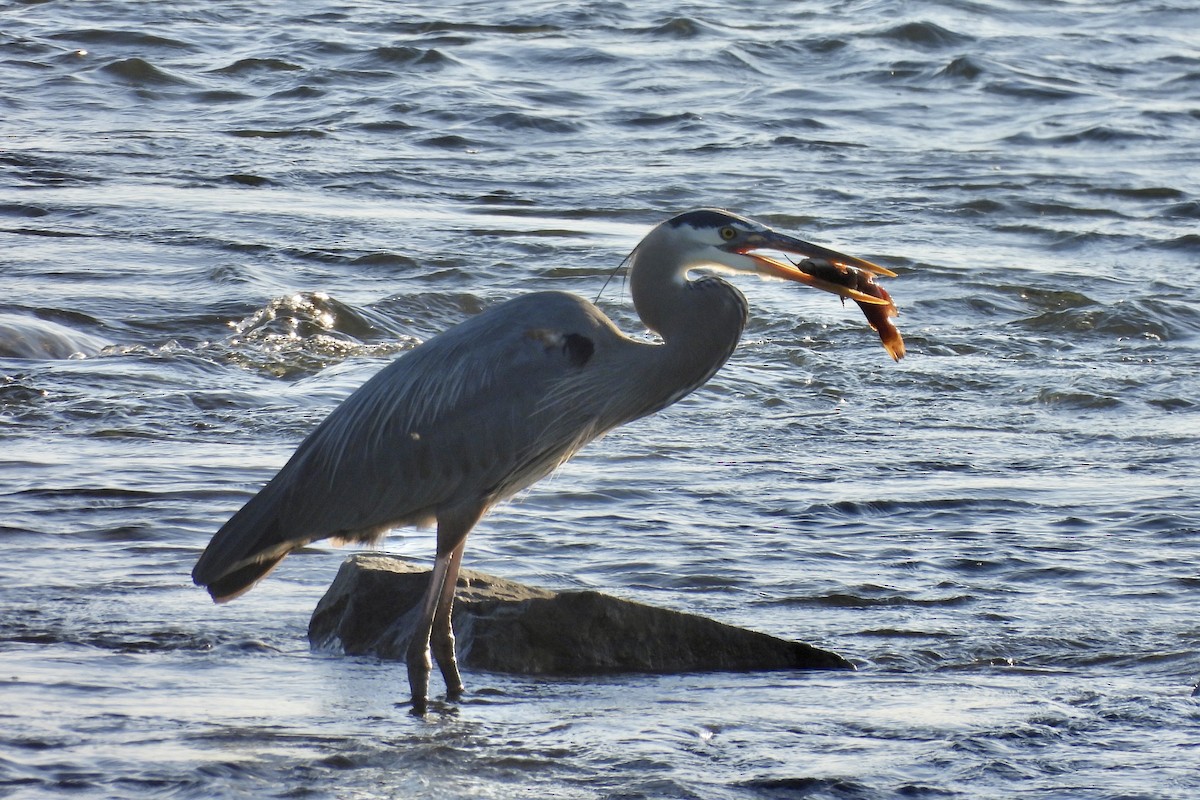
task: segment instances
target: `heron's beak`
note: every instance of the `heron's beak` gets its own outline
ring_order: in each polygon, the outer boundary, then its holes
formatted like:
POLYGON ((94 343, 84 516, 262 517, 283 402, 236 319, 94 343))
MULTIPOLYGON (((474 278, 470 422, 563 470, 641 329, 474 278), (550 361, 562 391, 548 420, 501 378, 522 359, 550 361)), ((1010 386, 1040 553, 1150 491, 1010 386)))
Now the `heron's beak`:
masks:
MULTIPOLYGON (((862 292, 850 285, 844 285, 829 279, 840 274, 850 275, 847 268, 857 269, 873 275, 896 277, 894 272, 866 260, 851 256, 774 231, 755 236, 748 244, 742 243, 736 251, 751 258, 756 262, 760 274, 798 282, 862 303, 881 305, 889 305, 891 301, 862 292), (827 267, 821 270, 827 277, 814 275, 804 269, 807 260, 827 267), (795 263, 777 257, 772 253, 800 255, 800 263, 795 263), (830 264, 834 269, 827 269, 830 264)), ((847 279, 846 284, 851 284, 855 282, 847 279)))

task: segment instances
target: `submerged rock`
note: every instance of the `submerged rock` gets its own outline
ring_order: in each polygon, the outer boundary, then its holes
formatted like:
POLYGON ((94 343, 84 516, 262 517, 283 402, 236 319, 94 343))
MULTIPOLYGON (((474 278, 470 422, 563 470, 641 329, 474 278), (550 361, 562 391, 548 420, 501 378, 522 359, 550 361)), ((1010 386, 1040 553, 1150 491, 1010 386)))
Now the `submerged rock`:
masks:
MULTIPOLYGON (((659 673, 804 669, 854 669, 839 655, 807 645, 724 624, 708 618, 619 599, 593 591, 549 591, 464 569, 459 576, 454 614, 454 627, 460 664, 471 669, 528 675, 545 674, 573 675, 624 672, 659 673)), ((348 558, 314 612, 309 625, 309 640, 314 648, 401 660, 416 620, 418 602, 428 582, 428 571, 397 557, 379 554, 358 554, 348 558)))

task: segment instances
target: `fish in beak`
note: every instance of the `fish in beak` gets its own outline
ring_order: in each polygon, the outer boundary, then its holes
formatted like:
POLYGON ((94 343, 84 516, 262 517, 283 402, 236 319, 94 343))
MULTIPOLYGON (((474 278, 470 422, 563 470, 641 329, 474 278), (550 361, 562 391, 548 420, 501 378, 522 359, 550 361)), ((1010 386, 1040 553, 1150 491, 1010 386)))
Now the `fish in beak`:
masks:
POLYGON ((898 362, 906 353, 902 336, 891 320, 898 312, 894 302, 886 290, 875 283, 874 276, 897 277, 895 272, 865 260, 845 254, 771 230, 738 245, 738 252, 753 259, 761 274, 805 284, 856 302, 870 325, 878 334, 885 350, 898 362), (778 257, 774 254, 800 256, 798 261, 778 257))

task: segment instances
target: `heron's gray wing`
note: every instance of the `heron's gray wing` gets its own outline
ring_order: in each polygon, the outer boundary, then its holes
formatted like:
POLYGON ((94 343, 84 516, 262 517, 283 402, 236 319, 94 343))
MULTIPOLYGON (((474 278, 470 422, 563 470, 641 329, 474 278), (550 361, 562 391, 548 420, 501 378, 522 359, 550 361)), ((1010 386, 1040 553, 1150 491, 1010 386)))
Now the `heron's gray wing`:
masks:
POLYGON ((578 407, 577 397, 561 392, 563 382, 586 370, 597 343, 620 335, 587 301, 564 293, 544 292, 517 298, 470 319, 396 359, 346 399, 305 440, 278 474, 219 530, 192 572, 196 583, 207 585, 216 597, 231 597, 245 590, 289 551, 320 538, 372 539, 393 526, 429 521, 441 508, 474 502, 484 507, 536 481, 593 436, 586 407, 568 410, 547 406, 547 398, 560 397, 578 407))

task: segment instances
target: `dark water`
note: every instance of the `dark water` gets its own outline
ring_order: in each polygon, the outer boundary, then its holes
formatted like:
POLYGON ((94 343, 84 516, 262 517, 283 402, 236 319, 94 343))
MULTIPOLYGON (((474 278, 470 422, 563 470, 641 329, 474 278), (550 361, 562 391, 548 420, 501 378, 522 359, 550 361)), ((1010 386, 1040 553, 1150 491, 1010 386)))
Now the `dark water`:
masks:
MULTIPOLYGON (((425 12, 387 3, 88 2, 0 2, 0 680, 0 795, 12 797, 663 798, 1192 798, 1200 795, 1200 566, 1200 321, 1195 284, 1200 237, 1200 9, 1177 1, 1092 2, 458 3, 425 12), (345 554, 325 546, 292 557, 264 584, 232 606, 212 607, 187 574, 212 531, 279 467, 296 443, 335 403, 400 351, 492 303, 532 289, 563 288, 593 298, 624 254, 659 219, 701 205, 726 206, 891 267, 910 357, 893 365, 854 309, 790 285, 742 281, 754 314, 740 350, 708 387, 658 416, 617 432, 479 528, 466 551, 469 566, 552 587, 591 587, 812 642, 852 657, 859 672, 549 680, 473 674, 459 714, 418 721, 405 714, 403 667, 308 652, 305 622, 345 554)), ((431 535, 403 530, 387 549, 428 559, 431 535)), ((619 281, 602 302, 622 326, 638 329, 619 281)))

